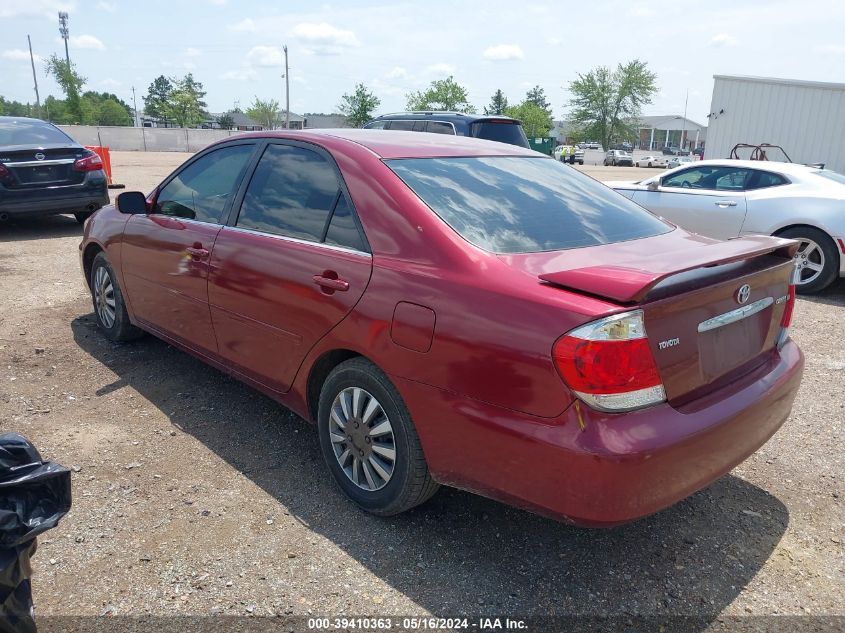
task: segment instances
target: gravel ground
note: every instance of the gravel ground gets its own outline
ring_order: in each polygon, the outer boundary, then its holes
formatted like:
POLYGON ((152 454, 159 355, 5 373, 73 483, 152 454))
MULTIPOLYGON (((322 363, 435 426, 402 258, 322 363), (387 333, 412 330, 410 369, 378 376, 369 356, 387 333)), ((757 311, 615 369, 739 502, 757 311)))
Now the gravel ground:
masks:
MULTIPOLYGON (((789 421, 769 443, 729 475, 676 506, 637 523, 605 531, 577 529, 456 490, 442 489, 429 503, 404 515, 384 520, 361 513, 339 495, 322 464, 315 429, 260 394, 151 337, 129 344, 114 345, 98 334, 77 261, 81 229, 70 217, 0 225, 0 428, 25 433, 48 458, 73 467, 74 507, 58 528, 42 537, 34 562, 34 594, 38 615, 154 614, 451 615, 462 612, 521 616, 555 614, 682 614, 714 619, 719 615, 845 614, 845 553, 842 444, 845 437, 842 381, 845 376, 845 283, 839 282, 819 297, 798 300, 793 335, 807 354, 806 375, 789 421)), ((147 191, 188 155, 113 152, 115 181, 147 191)), ((648 170, 585 167, 598 178, 635 178, 648 170)))

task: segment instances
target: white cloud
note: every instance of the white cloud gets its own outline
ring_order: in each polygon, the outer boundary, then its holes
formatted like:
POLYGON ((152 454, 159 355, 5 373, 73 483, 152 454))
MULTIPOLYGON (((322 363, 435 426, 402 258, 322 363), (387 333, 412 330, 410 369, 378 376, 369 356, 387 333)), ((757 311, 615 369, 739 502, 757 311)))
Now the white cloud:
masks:
POLYGON ((406 69, 400 66, 396 66, 385 74, 385 77, 389 79, 395 79, 406 78, 408 74, 406 69))
POLYGON ((68 11, 74 7, 73 3, 64 1, 50 0, 3 0, 0 4, 0 18, 26 17, 29 16, 40 16, 49 17, 55 19, 58 11, 68 11))
POLYGON ((82 49, 105 50, 105 46, 102 41, 93 35, 84 34, 77 36, 70 36, 70 42, 71 46, 82 49))
POLYGON ((202 54, 200 50, 196 48, 191 47, 187 47, 185 51, 185 56, 192 57, 197 57, 201 55, 202 54))
POLYGON ((276 67, 284 65, 284 56, 282 51, 278 47, 262 46, 255 46, 247 53, 246 62, 248 66, 269 67, 276 67))
POLYGON ((122 82, 116 80, 112 78, 107 78, 100 81, 99 85, 106 88, 118 88, 122 86, 122 82))
POLYGON ((456 69, 454 65, 446 63, 437 63, 425 67, 424 72, 430 75, 453 75, 456 69))
POLYGON ((234 32, 252 32, 256 31, 256 26, 254 22, 251 18, 245 18, 238 22, 228 25, 227 29, 234 32))
POLYGON ((240 69, 230 70, 220 75, 220 78, 224 80, 247 81, 254 81, 258 79, 258 72, 251 68, 242 68, 240 69))
POLYGON ((717 47, 731 47, 736 45, 738 41, 737 38, 727 33, 720 33, 713 36, 709 41, 709 45, 717 47))
POLYGON ((313 46, 315 53, 331 51, 335 47, 356 47, 361 45, 353 31, 340 29, 326 22, 318 23, 300 23, 294 27, 293 34, 296 38, 313 46))
MULTIPOLYGON (((30 56, 28 51, 23 49, 11 49, 3 51, 0 57, 15 61, 23 61, 30 62, 30 56)), ((35 63, 41 63, 45 60, 41 56, 34 54, 35 63)))
POLYGON ((503 44, 494 46, 486 48, 483 54, 485 59, 497 61, 506 60, 514 60, 523 59, 524 54, 520 46, 512 44, 503 44))
POLYGON ((96 6, 97 10, 104 11, 111 13, 115 11, 116 9, 115 5, 111 2, 106 1, 104 0, 100 0, 96 6))
POLYGON ((224 6, 227 2, 227 0, 211 0, 211 4, 217 6, 224 6))
POLYGON ((637 5, 627 10, 627 15, 631 17, 651 17, 657 14, 653 8, 642 5, 637 5))
POLYGON ((845 45, 839 44, 829 44, 825 45, 817 46, 814 48, 815 52, 823 54, 841 55, 845 55, 845 45))

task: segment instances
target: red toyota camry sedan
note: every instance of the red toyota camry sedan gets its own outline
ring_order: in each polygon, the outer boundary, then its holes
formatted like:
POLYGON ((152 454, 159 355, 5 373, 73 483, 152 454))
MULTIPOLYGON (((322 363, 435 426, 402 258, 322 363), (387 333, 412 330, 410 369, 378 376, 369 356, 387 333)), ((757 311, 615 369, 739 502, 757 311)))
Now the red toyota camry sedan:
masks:
POLYGON ((148 195, 129 191, 89 219, 79 251, 99 327, 110 340, 127 340, 147 331, 255 387, 317 425, 327 467, 342 491, 362 508, 379 515, 393 515, 426 501, 443 483, 578 524, 597 526, 623 523, 660 510, 704 487, 755 452, 786 420, 801 379, 804 356, 787 335, 795 299, 791 279, 795 242, 762 236, 718 241, 691 234, 655 216, 587 176, 529 149, 476 139, 409 132, 330 130, 243 135, 211 146, 192 157, 148 195))

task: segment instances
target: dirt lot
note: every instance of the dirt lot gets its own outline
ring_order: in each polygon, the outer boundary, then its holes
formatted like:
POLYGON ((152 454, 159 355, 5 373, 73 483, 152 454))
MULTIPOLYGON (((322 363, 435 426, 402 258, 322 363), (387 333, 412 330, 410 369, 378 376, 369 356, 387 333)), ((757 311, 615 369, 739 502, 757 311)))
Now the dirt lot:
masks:
MULTIPOLYGON (((314 429, 266 398, 152 337, 115 346, 98 335, 77 260, 81 228, 69 217, 0 226, 0 428, 25 433, 49 458, 73 467, 74 510, 41 543, 34 561, 37 614, 427 614, 677 614, 696 615, 845 614, 845 514, 843 480, 845 341, 845 282, 819 296, 798 301, 793 335, 807 354, 806 375, 791 418, 771 441, 734 472, 677 506, 634 524, 606 531, 579 530, 460 491, 443 489, 425 506, 391 520, 374 518, 357 510, 336 492, 323 465, 314 429)), ((114 153, 115 178, 131 189, 148 190, 187 155, 114 153)), ((633 178, 649 170, 585 168, 600 178, 633 178)))

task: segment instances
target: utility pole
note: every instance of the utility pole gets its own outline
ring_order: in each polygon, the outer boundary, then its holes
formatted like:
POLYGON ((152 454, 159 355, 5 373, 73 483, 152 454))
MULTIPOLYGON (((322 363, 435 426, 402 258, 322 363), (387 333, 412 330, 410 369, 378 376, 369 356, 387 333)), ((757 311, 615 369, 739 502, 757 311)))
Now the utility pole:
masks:
POLYGON ((41 112, 40 99, 37 82, 37 77, 35 69, 33 51, 32 53, 31 39, 29 35, 27 35, 30 56, 33 76, 34 84, 34 88, 36 96, 37 112, 37 117, 41 119, 41 112))
POLYGON ((139 127, 139 120, 137 108, 136 98, 136 94, 134 85, 132 86, 133 102, 134 124, 135 127, 139 127))
POLYGON ((61 36, 64 40, 68 70, 70 70, 70 66, 68 46, 69 31, 68 24, 69 16, 67 12, 60 11, 58 14, 60 27, 59 30, 61 36))
POLYGON ((686 125, 687 110, 689 90, 687 88, 685 102, 685 106, 682 125, 681 144, 681 149, 685 148, 684 147, 685 123, 686 125))
POLYGON ((285 129, 289 129, 290 125, 289 95, 289 79, 288 56, 288 48, 284 44, 283 49, 285 57, 285 87, 286 97, 285 120, 285 129))

